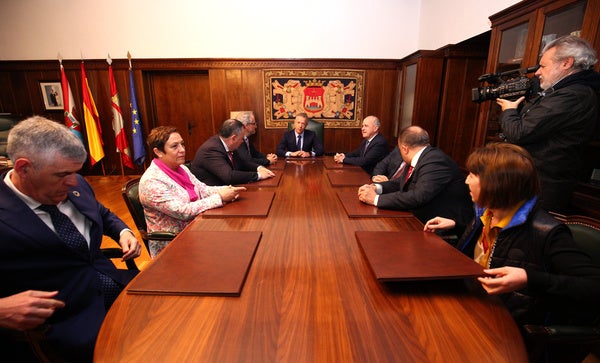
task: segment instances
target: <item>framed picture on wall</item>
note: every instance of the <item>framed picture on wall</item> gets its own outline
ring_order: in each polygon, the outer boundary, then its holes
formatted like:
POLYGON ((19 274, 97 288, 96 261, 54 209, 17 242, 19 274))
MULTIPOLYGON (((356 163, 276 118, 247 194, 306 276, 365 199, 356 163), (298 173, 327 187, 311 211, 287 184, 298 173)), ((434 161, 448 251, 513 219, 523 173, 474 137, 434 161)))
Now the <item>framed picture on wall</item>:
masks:
POLYGON ((44 106, 46 110, 63 110, 63 98, 61 84, 60 82, 40 82, 40 87, 42 95, 44 106))

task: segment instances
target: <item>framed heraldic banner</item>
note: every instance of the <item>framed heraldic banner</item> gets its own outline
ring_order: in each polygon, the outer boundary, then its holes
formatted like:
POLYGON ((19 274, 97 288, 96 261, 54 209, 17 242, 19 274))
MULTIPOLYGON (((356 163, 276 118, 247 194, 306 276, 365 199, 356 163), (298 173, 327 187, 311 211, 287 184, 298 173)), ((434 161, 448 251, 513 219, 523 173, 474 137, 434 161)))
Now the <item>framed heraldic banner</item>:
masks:
POLYGON ((293 121, 296 115, 303 112, 307 114, 309 118, 325 124, 325 128, 360 128, 362 120, 362 115, 364 84, 364 71, 357 70, 301 69, 285 69, 281 70, 264 70, 264 79, 265 114, 264 119, 266 128, 287 128, 289 121, 293 121))

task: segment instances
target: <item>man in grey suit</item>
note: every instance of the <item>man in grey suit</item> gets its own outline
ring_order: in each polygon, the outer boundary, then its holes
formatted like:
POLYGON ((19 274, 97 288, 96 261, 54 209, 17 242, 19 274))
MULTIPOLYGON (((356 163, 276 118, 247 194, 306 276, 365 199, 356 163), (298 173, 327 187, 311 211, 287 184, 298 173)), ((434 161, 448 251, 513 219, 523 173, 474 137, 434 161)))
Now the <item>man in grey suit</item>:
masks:
POLYGON ((257 124, 253 111, 244 111, 236 114, 236 120, 242 122, 243 126, 243 142, 237 150, 242 157, 250 159, 261 165, 266 166, 273 164, 277 161, 277 155, 273 153, 270 153, 266 155, 257 150, 250 139, 250 136, 256 134, 257 124))
POLYGON ((403 169, 406 164, 403 160, 398 147, 395 147, 385 158, 378 162, 372 172, 372 176, 371 180, 374 182, 382 182, 395 179, 399 177, 402 173, 403 169))
POLYGON ((443 216, 457 221, 457 228, 453 231, 459 236, 473 217, 474 211, 464 176, 454 161, 441 150, 430 145, 428 132, 417 126, 409 126, 401 131, 398 141, 398 146, 401 155, 407 166, 404 170, 401 177, 394 180, 360 186, 358 193, 359 200, 367 204, 374 205, 380 208, 411 211, 423 223, 436 216, 443 216))

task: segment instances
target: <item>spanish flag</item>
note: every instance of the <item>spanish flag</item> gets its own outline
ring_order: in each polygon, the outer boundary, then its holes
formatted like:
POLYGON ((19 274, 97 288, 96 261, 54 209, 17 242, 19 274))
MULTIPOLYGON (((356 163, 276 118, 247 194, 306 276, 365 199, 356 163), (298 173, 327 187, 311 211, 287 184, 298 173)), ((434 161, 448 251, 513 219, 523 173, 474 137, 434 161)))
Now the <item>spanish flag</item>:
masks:
POLYGON ((90 161, 92 166, 99 161, 105 156, 103 149, 103 143, 101 133, 101 127, 98 112, 94 101, 92 97, 84 67, 84 61, 81 62, 82 82, 83 104, 83 110, 85 126, 88 143, 90 157, 90 161))

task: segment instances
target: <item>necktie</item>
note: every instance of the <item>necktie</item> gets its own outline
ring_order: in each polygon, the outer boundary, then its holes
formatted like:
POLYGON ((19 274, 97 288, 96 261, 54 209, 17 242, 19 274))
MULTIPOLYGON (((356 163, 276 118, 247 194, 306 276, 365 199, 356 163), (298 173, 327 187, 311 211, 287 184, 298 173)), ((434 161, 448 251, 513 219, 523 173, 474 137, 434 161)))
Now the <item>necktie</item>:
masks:
MULTIPOLYGON (((49 214, 57 234, 69 247, 81 252, 89 255, 89 250, 87 242, 84 237, 75 226, 68 216, 59 211, 56 205, 41 205, 37 208, 44 211, 49 214)), ((98 277, 101 282, 103 291, 105 292, 104 301, 106 309, 110 307, 123 288, 120 286, 113 280, 99 271, 96 271, 98 277)))
POLYGON ((83 236, 68 217, 59 210, 56 205, 41 205, 37 208, 50 214, 51 219, 58 236, 70 247, 81 252, 88 253, 88 247, 87 242, 83 236))
POLYGON ((232 168, 234 168, 233 152, 232 151, 228 151, 228 156, 232 165, 232 168))
POLYGON ((370 141, 367 141, 365 144, 365 146, 362 152, 362 155, 360 156, 363 156, 363 158, 366 153, 366 151, 370 143, 370 141))
POLYGON ((406 164, 407 163, 403 162, 398 169, 393 175, 390 179, 390 180, 394 180, 400 178, 406 166, 406 164))
POLYGON ((412 173, 413 169, 413 168, 411 165, 408 169, 404 183, 406 184, 406 183, 410 177, 412 173))
POLYGON ((298 135, 297 143, 297 147, 298 151, 302 150, 302 145, 301 138, 302 140, 302 135, 298 135))
POLYGON ((250 153, 250 147, 249 140, 250 139, 246 138, 244 140, 249 153, 250 153))

